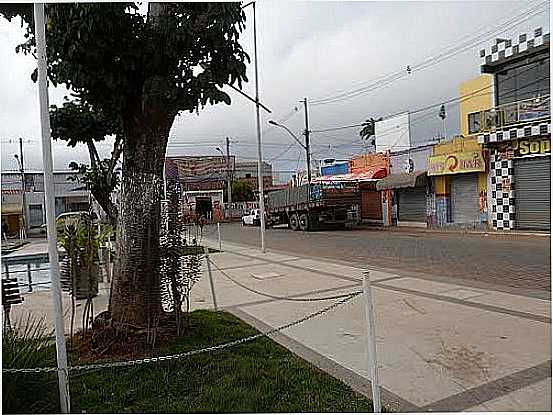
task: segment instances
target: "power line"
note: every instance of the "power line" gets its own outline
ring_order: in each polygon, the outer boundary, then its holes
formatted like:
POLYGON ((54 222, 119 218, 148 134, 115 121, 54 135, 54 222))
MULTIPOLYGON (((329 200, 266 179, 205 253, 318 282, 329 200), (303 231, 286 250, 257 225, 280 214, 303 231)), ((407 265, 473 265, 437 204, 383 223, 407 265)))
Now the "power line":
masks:
POLYGON ((482 37, 495 37, 497 33, 501 33, 510 28, 516 26, 535 15, 543 13, 546 9, 540 10, 549 3, 545 1, 533 6, 527 10, 509 18, 505 21, 498 23, 491 29, 473 36, 468 40, 464 42, 458 42, 443 51, 436 56, 430 56, 419 63, 411 66, 411 70, 407 71, 403 70, 381 77, 362 87, 338 94, 334 96, 325 98, 312 100, 312 105, 322 105, 344 101, 386 86, 400 79, 410 75, 413 71, 421 71, 437 64, 451 57, 463 52, 483 42, 482 37))
MULTIPOLYGON (((484 91, 490 89, 494 86, 490 84, 490 85, 484 87, 461 96, 456 97, 443 101, 436 102, 433 104, 410 111, 404 111, 385 116, 383 119, 388 119, 407 112, 411 115, 416 113, 428 111, 442 105, 458 104, 475 97, 488 94, 486 93, 478 94, 484 91)), ((363 123, 361 124, 356 124, 325 128, 327 129, 312 130, 313 133, 335 131, 352 128, 363 126, 366 125, 363 123)), ((505 92, 506 95, 515 93, 517 90, 531 86, 544 80, 549 79, 549 75, 533 81, 524 85, 514 88, 509 91, 505 92)), ((534 68, 528 68, 518 73, 516 73, 504 79, 504 81, 509 80, 533 69, 534 68)), ((381 134, 391 130, 382 130, 381 134)))

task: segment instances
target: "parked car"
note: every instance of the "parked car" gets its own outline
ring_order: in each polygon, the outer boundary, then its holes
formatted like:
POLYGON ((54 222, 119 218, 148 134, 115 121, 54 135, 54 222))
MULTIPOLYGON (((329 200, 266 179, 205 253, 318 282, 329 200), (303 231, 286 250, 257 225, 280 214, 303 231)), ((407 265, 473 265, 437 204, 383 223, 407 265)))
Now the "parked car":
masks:
POLYGON ((258 209, 253 209, 250 211, 242 216, 242 223, 243 225, 247 225, 260 226, 261 224, 261 217, 260 210, 258 209))

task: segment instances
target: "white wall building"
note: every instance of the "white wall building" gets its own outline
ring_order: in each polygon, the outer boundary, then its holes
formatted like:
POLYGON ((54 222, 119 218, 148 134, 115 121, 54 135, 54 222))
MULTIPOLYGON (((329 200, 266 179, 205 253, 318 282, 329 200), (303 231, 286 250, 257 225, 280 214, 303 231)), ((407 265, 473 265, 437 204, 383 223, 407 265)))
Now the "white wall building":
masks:
MULTIPOLYGON (((89 210, 90 192, 84 188, 83 184, 68 179, 76 174, 71 171, 59 171, 54 173, 55 205, 55 212, 56 216, 62 213, 76 211, 89 210)), ((21 172, 2 172, 1 177, 2 201, 2 220, 7 222, 10 229, 10 234, 14 234, 14 228, 20 226, 23 209, 22 184, 21 172)), ((43 172, 37 171, 25 171, 25 216, 27 220, 27 230, 41 227, 46 221, 45 216, 44 177, 43 172)))

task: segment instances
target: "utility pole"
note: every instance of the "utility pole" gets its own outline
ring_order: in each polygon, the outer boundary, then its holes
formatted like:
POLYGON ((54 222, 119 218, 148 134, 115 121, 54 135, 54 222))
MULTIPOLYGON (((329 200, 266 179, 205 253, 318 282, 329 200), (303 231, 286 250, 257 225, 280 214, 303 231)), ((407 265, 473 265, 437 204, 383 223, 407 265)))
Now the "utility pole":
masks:
POLYGON ((307 171, 308 183, 311 184, 311 165, 310 142, 310 134, 308 118, 308 102, 306 97, 302 102, 304 103, 305 121, 305 132, 304 130, 305 140, 306 157, 307 165, 307 171))
POLYGON ((308 119, 308 102, 306 97, 304 100, 299 102, 304 102, 305 120, 305 132, 304 130, 305 140, 306 157, 307 165, 307 170, 308 184, 312 183, 311 182, 311 165, 310 142, 310 133, 308 119))
POLYGON ((232 182, 231 169, 230 148, 230 138, 226 136, 226 140, 227 168, 227 200, 229 204, 232 203, 232 182))
POLYGON ((16 153, 15 157, 19 166, 19 171, 21 174, 21 210, 22 224, 20 236, 22 240, 27 237, 27 206, 25 194, 25 166, 23 163, 23 138, 19 137, 19 158, 16 153))
POLYGON ((256 113, 257 140, 258 148, 258 182, 259 194, 260 224, 261 248, 262 253, 265 253, 265 209, 263 175, 262 139, 261 134, 260 114, 259 91, 258 60, 257 49, 257 38, 256 15, 256 2, 252 2, 253 12, 254 50, 255 72, 255 91, 256 113))

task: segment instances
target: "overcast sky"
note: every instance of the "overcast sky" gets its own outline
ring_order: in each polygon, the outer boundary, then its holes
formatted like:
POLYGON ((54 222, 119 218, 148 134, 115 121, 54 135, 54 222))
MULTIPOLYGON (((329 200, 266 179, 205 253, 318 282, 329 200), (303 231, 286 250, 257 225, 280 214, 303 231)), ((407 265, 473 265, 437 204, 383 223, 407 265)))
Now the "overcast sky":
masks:
MULTIPOLYGON (((288 172, 304 165, 303 150, 295 145, 282 154, 293 141, 283 129, 269 127, 266 121, 287 119, 286 124, 300 136, 305 121, 300 99, 317 100, 369 84, 376 79, 402 70, 459 43, 469 35, 475 35, 493 27, 500 21, 523 12, 540 1, 408 2, 260 1, 258 5, 258 37, 261 101, 273 111, 270 115, 262 111, 264 159, 272 162, 274 170, 281 171, 283 179, 289 176, 288 172)), ((490 46, 496 36, 509 38, 542 27, 549 33, 549 8, 540 14, 505 27, 504 31, 479 37, 480 41, 450 58, 424 70, 416 71, 386 86, 351 99, 325 105, 309 105, 309 122, 312 130, 360 123, 368 117, 378 117, 419 108, 458 96, 458 87, 461 82, 479 75, 479 50, 490 46)), ((23 41, 23 30, 18 23, 0 20, 0 140, 2 148, 2 170, 12 170, 18 167, 13 156, 18 150, 17 137, 23 137, 25 164, 28 169, 41 169, 40 137, 37 89, 29 77, 36 64, 33 58, 14 53, 15 46, 23 41)), ((171 132, 168 155, 215 155, 227 136, 232 138, 231 151, 240 161, 256 158, 255 107, 230 89, 232 106, 221 104, 201 110, 199 115, 186 113, 176 120, 171 132)), ((312 134, 313 158, 346 158, 362 151, 357 128, 312 134)), ((435 109, 417 115, 418 121, 412 129, 413 141, 419 143, 427 141, 442 131, 441 121, 438 117, 439 104, 435 109)), ((61 142, 53 146, 55 169, 65 169, 71 160, 88 162, 85 148, 67 149, 61 142)), ((459 128, 459 107, 454 105, 447 108, 446 128, 448 135, 458 134, 459 128)), ((247 9, 248 26, 243 35, 243 45, 253 58, 252 14, 251 7, 247 9)), ((59 88, 50 90, 50 103, 60 103, 67 92, 59 88)), ((247 93, 254 95, 253 68, 252 64, 248 70, 249 83, 244 87, 247 93)), ((106 156, 110 149, 110 142, 99 147, 106 156)))

